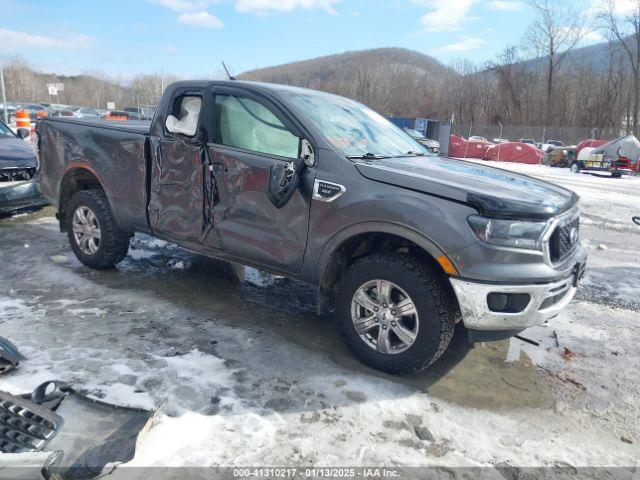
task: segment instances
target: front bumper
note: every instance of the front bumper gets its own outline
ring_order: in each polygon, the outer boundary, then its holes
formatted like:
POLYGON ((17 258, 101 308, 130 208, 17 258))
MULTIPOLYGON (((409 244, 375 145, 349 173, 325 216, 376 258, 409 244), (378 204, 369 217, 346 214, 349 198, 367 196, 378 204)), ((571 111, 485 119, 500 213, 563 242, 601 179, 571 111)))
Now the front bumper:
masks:
POLYGON ((40 207, 46 205, 47 201, 41 195, 36 182, 33 180, 23 182, 10 184, 6 186, 0 181, 0 214, 6 214, 23 209, 40 207))
POLYGON ((459 303, 465 327, 472 330, 495 331, 512 331, 523 330, 529 327, 543 324, 560 313, 573 299, 577 290, 577 283, 584 273, 585 263, 577 264, 571 276, 555 282, 539 284, 518 285, 485 284, 454 278, 450 279, 459 303), (530 299, 527 305, 519 311, 515 312, 494 311, 490 308, 488 298, 492 294, 524 294, 529 295, 530 299))

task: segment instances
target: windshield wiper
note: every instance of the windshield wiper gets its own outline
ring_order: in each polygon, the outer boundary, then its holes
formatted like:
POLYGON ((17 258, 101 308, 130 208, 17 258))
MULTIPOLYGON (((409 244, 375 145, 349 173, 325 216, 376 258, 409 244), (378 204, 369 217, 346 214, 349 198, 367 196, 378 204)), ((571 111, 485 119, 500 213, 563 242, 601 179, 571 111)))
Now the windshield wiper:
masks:
POLYGON ((377 159, 392 158, 388 156, 383 156, 378 154, 370 153, 364 153, 366 154, 358 155, 350 155, 346 157, 349 159, 377 159))
POLYGON ((346 157, 349 159, 381 159, 396 158, 411 157, 424 156, 424 153, 410 151, 406 153, 398 155, 383 155, 371 153, 366 153, 362 155, 352 155, 346 157))

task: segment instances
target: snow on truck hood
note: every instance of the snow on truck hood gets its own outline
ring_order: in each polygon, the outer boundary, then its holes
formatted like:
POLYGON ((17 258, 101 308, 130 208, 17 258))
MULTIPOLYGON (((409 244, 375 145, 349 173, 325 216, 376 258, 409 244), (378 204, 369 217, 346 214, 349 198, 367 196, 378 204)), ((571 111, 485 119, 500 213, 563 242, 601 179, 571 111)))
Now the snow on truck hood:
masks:
POLYGON ((425 156, 382 159, 356 162, 356 167, 363 176, 369 179, 469 204, 488 216, 503 218, 547 219, 567 211, 577 203, 579 197, 571 191, 553 184, 497 168, 477 164, 453 159, 425 156))

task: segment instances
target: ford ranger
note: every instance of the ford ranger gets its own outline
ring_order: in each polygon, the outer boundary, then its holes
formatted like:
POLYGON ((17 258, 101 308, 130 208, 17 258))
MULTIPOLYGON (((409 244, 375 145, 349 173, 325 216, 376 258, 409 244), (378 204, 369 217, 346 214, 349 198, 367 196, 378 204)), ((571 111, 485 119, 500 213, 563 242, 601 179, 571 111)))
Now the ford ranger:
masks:
POLYGON ((60 226, 81 263, 96 269, 112 268, 127 255, 131 236, 139 232, 173 242, 197 253, 249 265, 318 286, 318 313, 334 313, 350 349, 366 364, 393 373, 415 373, 434 363, 448 347, 456 324, 462 322, 474 341, 505 338, 552 319, 572 300, 587 260, 579 241, 578 196, 564 188, 492 167, 431 155, 401 130, 364 105, 339 96, 292 87, 237 81, 194 81, 171 84, 162 97, 151 123, 45 118, 38 123, 38 179, 41 193, 57 207, 60 226))

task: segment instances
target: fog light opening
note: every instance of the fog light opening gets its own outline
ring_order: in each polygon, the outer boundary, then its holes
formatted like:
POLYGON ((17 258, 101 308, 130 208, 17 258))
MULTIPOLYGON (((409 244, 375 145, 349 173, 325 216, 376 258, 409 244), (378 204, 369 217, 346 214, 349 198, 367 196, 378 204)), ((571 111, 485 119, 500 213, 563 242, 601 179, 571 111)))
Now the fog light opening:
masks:
POLYGON ((525 293, 503 293, 493 292, 488 294, 487 299, 487 304, 490 311, 497 313, 521 313, 526 309, 531 299, 530 295, 525 293))

